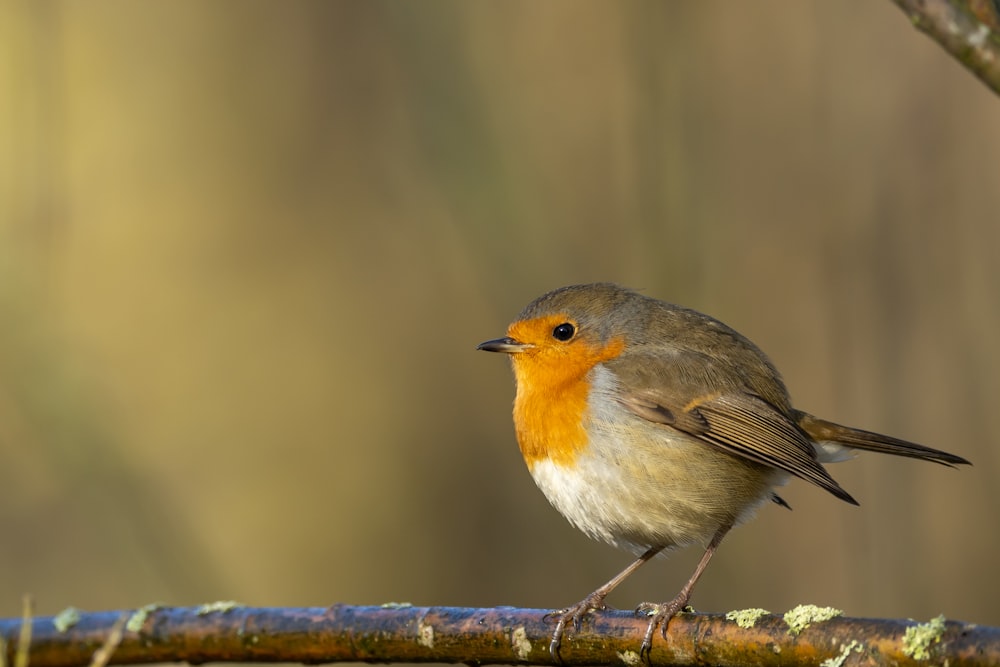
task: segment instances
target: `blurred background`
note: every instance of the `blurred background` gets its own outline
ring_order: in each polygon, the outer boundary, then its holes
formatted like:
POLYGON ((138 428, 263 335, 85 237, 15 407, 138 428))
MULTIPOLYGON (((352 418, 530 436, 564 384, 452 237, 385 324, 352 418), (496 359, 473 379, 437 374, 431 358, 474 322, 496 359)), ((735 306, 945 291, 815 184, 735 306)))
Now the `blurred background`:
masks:
MULTIPOLYGON (((710 313, 757 341, 782 371, 798 406, 826 418, 922 442, 970 458, 975 467, 958 470, 868 454, 832 472, 862 504, 860 510, 798 480, 781 492, 795 511, 769 506, 731 534, 694 595, 696 608, 719 612, 753 605, 781 612, 801 602, 837 606, 850 615, 956 619, 999 625, 1000 429, 1000 100, 922 34, 889 1, 732 3, 464 2, 35 2, 0 7, 0 573, 0 615, 17 615, 22 592, 35 594, 38 613, 233 599, 251 605, 323 606, 332 603, 561 607, 577 601, 620 570, 632 556, 583 537, 550 508, 525 471, 510 424, 513 379, 503 357, 475 352, 476 343, 501 335, 523 305, 546 290, 580 281, 611 280, 710 313)), ((693 548, 646 567, 608 600, 620 607, 673 597, 701 554, 693 548)))

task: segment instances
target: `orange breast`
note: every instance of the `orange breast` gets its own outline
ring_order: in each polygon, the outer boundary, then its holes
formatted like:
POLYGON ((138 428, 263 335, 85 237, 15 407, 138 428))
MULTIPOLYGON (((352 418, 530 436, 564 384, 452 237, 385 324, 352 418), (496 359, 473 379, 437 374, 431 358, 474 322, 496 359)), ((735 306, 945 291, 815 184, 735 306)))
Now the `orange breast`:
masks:
POLYGON ((538 460, 550 460, 562 466, 571 466, 588 441, 586 425, 590 387, 586 376, 595 365, 618 356, 624 347, 623 339, 615 339, 602 347, 590 347, 579 341, 562 349, 549 349, 535 353, 525 353, 512 355, 517 387, 514 409, 514 422, 520 449, 530 470, 538 460))

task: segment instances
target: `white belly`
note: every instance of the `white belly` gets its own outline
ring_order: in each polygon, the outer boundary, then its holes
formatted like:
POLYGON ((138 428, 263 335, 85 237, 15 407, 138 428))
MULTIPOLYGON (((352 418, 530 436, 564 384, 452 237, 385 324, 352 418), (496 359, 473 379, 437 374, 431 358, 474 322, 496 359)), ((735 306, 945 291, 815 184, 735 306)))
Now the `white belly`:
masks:
MULTIPOLYGON (((753 515, 754 510, 771 497, 771 487, 786 482, 788 474, 749 463, 665 426, 649 423, 629 412, 614 400, 603 400, 600 409, 591 404, 591 445, 569 464, 561 465, 549 460, 536 461, 531 468, 533 478, 552 505, 576 527, 593 538, 640 553, 653 545, 667 548, 695 543, 706 544, 723 525, 739 523, 753 515)), ((596 384, 599 388, 607 378, 598 377, 596 384)))

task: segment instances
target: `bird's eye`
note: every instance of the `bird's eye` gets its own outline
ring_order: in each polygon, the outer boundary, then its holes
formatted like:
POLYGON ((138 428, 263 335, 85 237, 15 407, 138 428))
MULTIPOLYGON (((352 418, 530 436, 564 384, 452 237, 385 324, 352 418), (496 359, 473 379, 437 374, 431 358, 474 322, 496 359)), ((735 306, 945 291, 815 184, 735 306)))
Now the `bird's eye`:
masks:
POLYGON ((566 322, 559 325, 554 328, 552 334, 554 338, 560 341, 568 341, 573 337, 576 331, 575 327, 570 323, 566 322))

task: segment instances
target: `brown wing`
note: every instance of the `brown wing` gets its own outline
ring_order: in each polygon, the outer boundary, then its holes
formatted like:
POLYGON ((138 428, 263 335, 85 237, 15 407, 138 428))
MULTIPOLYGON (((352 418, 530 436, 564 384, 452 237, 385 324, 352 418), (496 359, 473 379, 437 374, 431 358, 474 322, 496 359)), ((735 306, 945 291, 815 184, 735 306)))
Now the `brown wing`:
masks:
POLYGON ((739 379, 724 374, 724 369, 708 365, 700 375, 696 365, 700 360, 677 354, 676 363, 667 368, 633 359, 616 371, 623 380, 621 393, 618 399, 626 408, 643 419, 682 431, 704 443, 745 459, 786 471, 818 486, 851 504, 858 504, 826 471, 817 460, 811 441, 786 414, 764 399, 740 386, 739 379))

